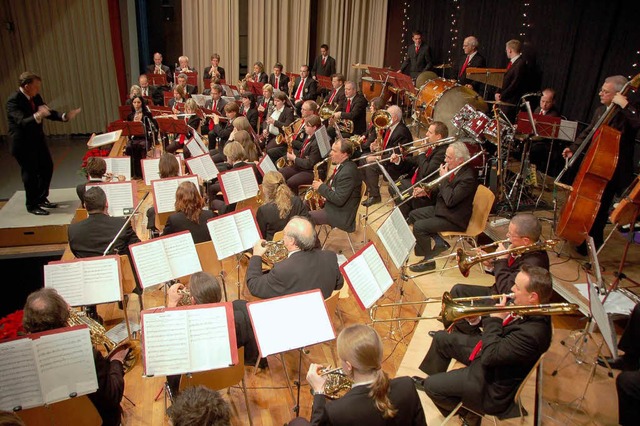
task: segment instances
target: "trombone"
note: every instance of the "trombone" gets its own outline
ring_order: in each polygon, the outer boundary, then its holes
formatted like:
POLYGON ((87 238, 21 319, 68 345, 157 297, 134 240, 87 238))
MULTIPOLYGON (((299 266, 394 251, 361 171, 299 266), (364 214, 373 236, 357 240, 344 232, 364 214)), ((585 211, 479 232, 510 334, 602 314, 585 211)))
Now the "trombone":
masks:
MULTIPOLYGON (((372 306, 370 310, 370 318, 372 324, 381 322, 404 321, 417 321, 429 319, 437 319, 442 321, 445 325, 450 324, 467 317, 488 315, 493 313, 504 312, 510 312, 521 316, 534 315, 558 315, 574 313, 579 309, 578 305, 573 303, 552 303, 533 305, 489 306, 469 306, 459 303, 469 299, 478 299, 487 297, 479 296, 474 298, 461 298, 453 299, 449 292, 445 292, 441 298, 442 308, 438 316, 414 317, 403 318, 398 316, 390 318, 380 319, 376 318, 377 310, 382 307, 395 307, 413 304, 434 303, 426 301, 392 303, 372 306)), ((509 295, 496 295, 494 296, 487 296, 490 298, 499 298, 509 295)))
MULTIPOLYGON (((450 137, 444 138, 438 141, 430 143, 428 141, 428 137, 424 137, 426 138, 417 139, 407 143, 395 146, 379 151, 373 152, 369 154, 361 156, 352 161, 356 161, 365 159, 371 155, 378 155, 387 152, 392 151, 398 148, 403 148, 410 145, 413 145, 418 142, 422 142, 418 145, 416 145, 408 150, 407 153, 412 153, 422 148, 435 147, 457 141, 457 137, 450 137)), ((360 168, 364 168, 377 163, 373 162, 357 167, 360 168)), ((390 159, 389 157, 377 161, 381 163, 390 159)))

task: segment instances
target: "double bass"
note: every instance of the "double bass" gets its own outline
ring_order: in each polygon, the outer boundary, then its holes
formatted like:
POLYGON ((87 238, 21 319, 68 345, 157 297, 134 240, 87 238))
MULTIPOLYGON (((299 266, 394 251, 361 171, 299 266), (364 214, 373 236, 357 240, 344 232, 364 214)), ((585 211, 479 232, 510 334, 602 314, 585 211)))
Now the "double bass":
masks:
MULTIPOLYGON (((611 103, 589 133, 555 181, 557 185, 563 174, 577 159, 587 144, 591 143, 578 172, 571 187, 571 192, 561 212, 555 233, 560 237, 577 245, 584 242, 594 222, 600 207, 602 196, 607 185, 613 176, 618 162, 621 132, 607 125, 618 111, 619 107, 615 104, 611 103)), ((640 73, 631 80, 627 82, 621 91, 621 95, 627 95, 632 88, 637 89, 640 85, 640 73)))

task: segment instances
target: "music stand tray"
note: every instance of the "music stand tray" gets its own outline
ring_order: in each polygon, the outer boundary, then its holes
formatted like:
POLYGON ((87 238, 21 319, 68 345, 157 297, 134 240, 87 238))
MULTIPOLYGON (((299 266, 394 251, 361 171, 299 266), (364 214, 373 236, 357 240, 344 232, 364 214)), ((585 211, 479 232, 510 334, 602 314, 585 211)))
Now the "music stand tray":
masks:
POLYGON ((189 134, 189 128, 187 124, 183 120, 177 119, 170 117, 157 117, 156 119, 160 132, 167 134, 173 133, 174 134, 189 134))
POLYGON ((109 128, 122 131, 121 136, 144 136, 145 133, 143 123, 136 121, 115 121, 109 124, 109 128))

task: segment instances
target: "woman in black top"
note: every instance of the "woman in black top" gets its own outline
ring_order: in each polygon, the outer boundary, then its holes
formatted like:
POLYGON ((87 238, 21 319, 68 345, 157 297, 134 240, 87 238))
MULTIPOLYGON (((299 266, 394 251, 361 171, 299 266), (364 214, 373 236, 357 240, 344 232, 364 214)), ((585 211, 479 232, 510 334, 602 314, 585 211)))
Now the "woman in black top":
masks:
POLYGON ((272 240, 275 233, 284 229, 285 226, 292 217, 297 216, 309 217, 309 210, 300 197, 294 195, 286 183, 282 175, 274 170, 265 174, 262 184, 262 189, 263 203, 258 209, 256 215, 256 219, 261 232, 264 239, 268 241, 272 240))
MULTIPOLYGON (((145 136, 134 136, 132 135, 126 145, 124 153, 130 157, 131 161, 131 168, 132 178, 137 179, 142 178, 142 174, 141 159, 145 158, 148 146, 147 137, 145 136)), ((127 121, 133 121, 142 122, 146 125, 149 121, 147 119, 151 120, 155 125, 155 121, 151 113, 146 106, 146 102, 142 96, 138 95, 131 98, 131 111, 127 117, 127 121)))
POLYGON ((215 213, 209 210, 203 210, 204 205, 204 201, 197 187, 191 182, 187 181, 181 183, 176 191, 175 212, 169 216, 163 231, 163 235, 167 235, 188 230, 192 235, 195 244, 202 242, 210 241, 211 237, 207 225, 207 221, 216 216, 215 213))

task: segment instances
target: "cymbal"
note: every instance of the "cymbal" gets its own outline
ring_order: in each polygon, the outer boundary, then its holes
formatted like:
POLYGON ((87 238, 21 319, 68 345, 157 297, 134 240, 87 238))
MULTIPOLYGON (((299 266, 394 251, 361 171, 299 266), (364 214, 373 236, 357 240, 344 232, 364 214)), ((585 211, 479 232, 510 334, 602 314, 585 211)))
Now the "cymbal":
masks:
POLYGON ((371 66, 367 64, 356 63, 351 65, 351 67, 355 69, 368 69, 369 66, 371 66))
POLYGON ((434 66, 434 68, 439 69, 445 69, 453 67, 451 63, 445 63, 447 64, 442 64, 434 66))
POLYGON ((508 106, 515 106, 515 104, 505 102, 501 101, 486 101, 484 102, 497 105, 508 106))
POLYGON ((513 137, 516 139, 520 141, 525 141, 523 140, 529 139, 532 141, 540 141, 545 139, 545 138, 541 136, 537 136, 530 134, 517 134, 513 137))

